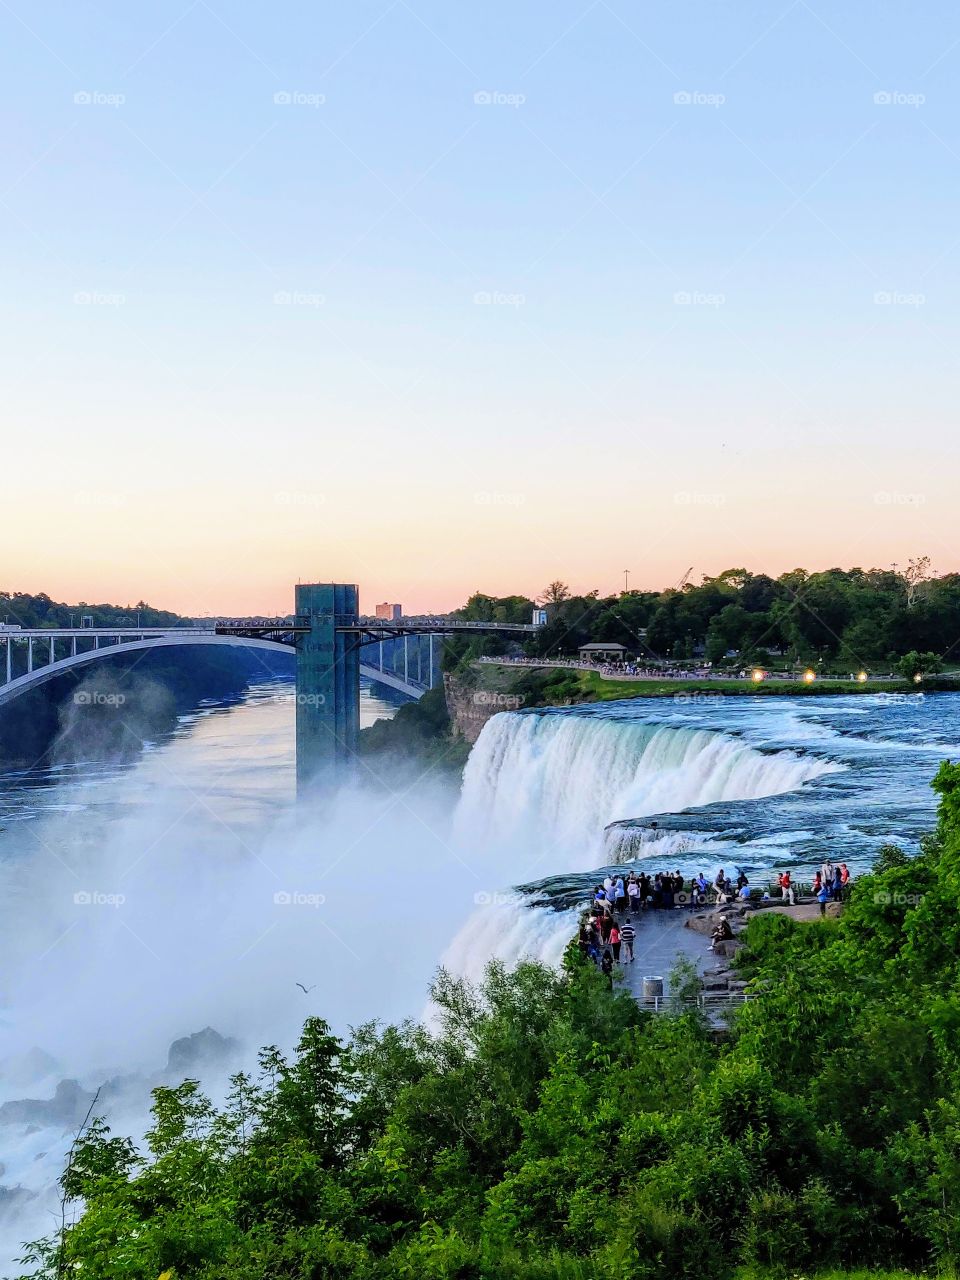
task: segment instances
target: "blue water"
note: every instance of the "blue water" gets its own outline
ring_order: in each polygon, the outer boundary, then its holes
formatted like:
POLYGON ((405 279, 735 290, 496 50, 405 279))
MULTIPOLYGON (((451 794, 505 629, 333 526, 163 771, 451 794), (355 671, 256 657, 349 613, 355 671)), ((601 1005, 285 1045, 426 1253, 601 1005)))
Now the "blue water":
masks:
POLYGON ((494 828, 504 808, 510 824, 528 819, 531 876, 518 867, 525 888, 564 906, 581 899, 599 868, 622 862, 652 870, 680 869, 685 875, 741 866, 756 884, 784 867, 803 879, 829 855, 858 872, 868 869, 882 844, 894 843, 913 853, 935 822, 936 797, 929 784, 943 759, 960 759, 960 698, 955 694, 794 698, 728 698, 704 695, 520 712, 488 729, 477 750, 488 749, 480 776, 469 777, 475 825, 487 822, 494 828), (531 813, 521 814, 517 792, 534 798, 531 813), (512 804, 499 803, 506 792, 512 804))

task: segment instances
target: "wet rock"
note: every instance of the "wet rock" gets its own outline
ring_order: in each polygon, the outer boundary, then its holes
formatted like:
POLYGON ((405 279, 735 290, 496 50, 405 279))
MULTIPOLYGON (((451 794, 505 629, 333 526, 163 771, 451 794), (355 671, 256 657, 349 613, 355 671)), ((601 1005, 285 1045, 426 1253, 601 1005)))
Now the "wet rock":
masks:
POLYGON ((689 928, 700 934, 711 936, 719 924, 725 921, 735 933, 742 927, 744 912, 740 909, 728 909, 704 915, 695 915, 684 922, 685 927, 689 928))
POLYGON ((221 1035, 209 1026, 200 1031, 174 1041, 169 1049, 165 1075, 175 1077, 178 1081, 187 1076, 195 1075, 204 1070, 228 1070, 236 1061, 241 1047, 236 1040, 221 1035))
POLYGON ((736 938, 719 941, 713 945, 715 954, 721 955, 727 957, 732 957, 746 945, 743 942, 736 938))
POLYGON ((82 1122, 95 1095, 84 1088, 75 1080, 63 1080, 57 1086, 53 1099, 21 1099, 9 1101, 0 1106, 0 1124, 25 1124, 42 1126, 57 1125, 66 1128, 76 1127, 82 1122))
POLYGON ((684 927, 688 928, 698 933, 708 936, 712 935, 720 917, 712 913, 709 915, 695 915, 685 920, 684 927))

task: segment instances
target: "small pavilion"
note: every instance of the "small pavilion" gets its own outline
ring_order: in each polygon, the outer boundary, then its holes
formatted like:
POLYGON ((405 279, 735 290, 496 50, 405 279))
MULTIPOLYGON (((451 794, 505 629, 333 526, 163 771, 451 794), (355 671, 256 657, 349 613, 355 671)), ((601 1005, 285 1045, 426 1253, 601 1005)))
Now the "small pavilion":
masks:
POLYGON ((622 661, 626 659, 628 651, 624 645, 613 642, 592 642, 579 647, 580 660, 611 662, 622 661))

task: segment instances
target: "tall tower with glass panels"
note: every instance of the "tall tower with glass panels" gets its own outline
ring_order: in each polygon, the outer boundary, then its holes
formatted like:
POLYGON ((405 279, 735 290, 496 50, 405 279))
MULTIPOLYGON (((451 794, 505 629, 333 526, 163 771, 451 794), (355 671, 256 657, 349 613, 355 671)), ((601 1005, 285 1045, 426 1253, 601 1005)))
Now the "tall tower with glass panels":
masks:
POLYGON ((359 636, 337 628, 358 621, 359 587, 345 584, 297 584, 295 592, 295 606, 298 622, 309 626, 309 632, 298 637, 296 683, 296 762, 298 790, 334 782, 353 766, 359 731, 359 636))

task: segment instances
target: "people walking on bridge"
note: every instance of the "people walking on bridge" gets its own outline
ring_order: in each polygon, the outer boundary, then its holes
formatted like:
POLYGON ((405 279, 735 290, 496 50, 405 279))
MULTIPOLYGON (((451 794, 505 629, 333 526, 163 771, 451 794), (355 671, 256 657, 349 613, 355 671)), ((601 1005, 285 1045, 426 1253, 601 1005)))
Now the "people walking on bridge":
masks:
POLYGON ((601 971, 607 978, 609 989, 612 990, 613 986, 613 960, 610 949, 608 948, 604 950, 601 962, 601 971))
POLYGON ((621 932, 619 926, 615 920, 612 925, 609 937, 610 946, 612 950, 614 961, 620 963, 621 941, 621 932))

